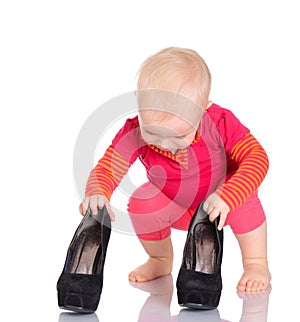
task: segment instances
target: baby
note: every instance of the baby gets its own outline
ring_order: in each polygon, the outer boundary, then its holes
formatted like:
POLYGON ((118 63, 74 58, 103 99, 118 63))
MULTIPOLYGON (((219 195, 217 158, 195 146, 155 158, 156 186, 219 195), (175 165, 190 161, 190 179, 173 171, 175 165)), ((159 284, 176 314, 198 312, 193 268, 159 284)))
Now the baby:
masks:
POLYGON ((116 220, 109 203, 111 195, 135 160, 139 158, 145 168, 149 181, 135 190, 128 202, 128 212, 136 233, 149 258, 146 263, 138 267, 128 275, 130 281, 144 282, 171 273, 173 262, 173 251, 171 239, 171 228, 187 230, 194 213, 200 203, 204 201, 203 207, 212 222, 219 216, 218 230, 226 225, 230 226, 238 241, 241 250, 244 272, 237 285, 238 291, 258 291, 267 289, 271 279, 267 258, 267 235, 266 218, 257 194, 257 190, 268 170, 268 158, 263 148, 250 132, 230 111, 219 106, 209 100, 211 77, 209 69, 203 59, 193 50, 172 47, 163 50, 148 58, 140 68, 136 93, 139 110, 138 116, 127 120, 90 174, 87 184, 85 197, 80 206, 80 211, 83 216, 89 207, 96 215, 98 207, 106 206, 112 221, 116 220))

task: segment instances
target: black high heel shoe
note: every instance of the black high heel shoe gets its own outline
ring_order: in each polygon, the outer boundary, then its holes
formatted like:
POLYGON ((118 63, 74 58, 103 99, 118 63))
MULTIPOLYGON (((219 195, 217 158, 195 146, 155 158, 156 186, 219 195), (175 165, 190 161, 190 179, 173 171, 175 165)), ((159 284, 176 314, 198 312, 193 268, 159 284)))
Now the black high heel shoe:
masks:
POLYGON ((218 306, 221 294, 222 287, 221 268, 223 249, 223 230, 219 231, 217 228, 218 224, 217 220, 213 223, 210 222, 207 214, 202 208, 202 203, 198 208, 193 217, 188 230, 187 238, 183 254, 183 260, 176 283, 178 299, 178 304, 185 307, 201 309, 213 309, 218 306))
POLYGON ((89 208, 77 229, 69 246, 65 263, 63 270, 57 282, 58 300, 58 305, 60 308, 81 313, 91 313, 96 311, 99 303, 103 285, 103 268, 105 261, 106 253, 111 231, 111 222, 105 206, 101 209, 98 209, 98 214, 94 216, 89 208))

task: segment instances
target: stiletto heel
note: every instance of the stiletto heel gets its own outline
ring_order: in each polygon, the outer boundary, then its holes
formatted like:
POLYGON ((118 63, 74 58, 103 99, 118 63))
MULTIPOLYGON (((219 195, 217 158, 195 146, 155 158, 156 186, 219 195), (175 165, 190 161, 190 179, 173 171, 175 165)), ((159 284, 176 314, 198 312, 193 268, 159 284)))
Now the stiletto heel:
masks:
POLYGON ((57 283, 58 299, 58 306, 63 309, 69 310, 81 313, 91 313, 96 311, 99 303, 103 285, 103 268, 105 261, 106 253, 111 231, 111 222, 105 206, 102 209, 98 209, 98 214, 94 216, 89 208, 77 229, 69 246, 64 267, 57 283))
POLYGON ((217 220, 213 223, 210 222, 207 214, 202 208, 202 203, 195 213, 190 224, 184 249, 182 263, 176 283, 177 288, 178 302, 181 306, 200 309, 213 309, 218 306, 221 294, 222 287, 221 268, 223 248, 223 230, 219 231, 217 228, 218 224, 217 220))

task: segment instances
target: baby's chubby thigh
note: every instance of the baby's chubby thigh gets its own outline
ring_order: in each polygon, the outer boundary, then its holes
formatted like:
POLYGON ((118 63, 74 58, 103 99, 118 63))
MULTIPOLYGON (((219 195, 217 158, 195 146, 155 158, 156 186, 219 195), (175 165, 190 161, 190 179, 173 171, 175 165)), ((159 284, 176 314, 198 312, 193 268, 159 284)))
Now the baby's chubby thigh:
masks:
POLYGON ((149 240, 159 240, 167 238, 170 234, 170 228, 173 227, 177 229, 187 230, 193 212, 185 207, 180 205, 170 198, 157 187, 148 181, 136 189, 131 196, 128 203, 128 212, 136 234, 142 239, 149 240))

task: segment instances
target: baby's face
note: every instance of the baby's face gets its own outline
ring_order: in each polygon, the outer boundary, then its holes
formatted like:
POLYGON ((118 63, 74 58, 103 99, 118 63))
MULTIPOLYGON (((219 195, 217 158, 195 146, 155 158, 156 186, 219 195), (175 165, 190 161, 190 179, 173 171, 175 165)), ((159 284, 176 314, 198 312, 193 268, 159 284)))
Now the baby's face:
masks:
MULTIPOLYGON (((175 155, 178 150, 186 148, 192 143, 195 137, 197 129, 197 126, 191 124, 178 116, 166 112, 160 111, 156 111, 152 110, 150 111, 142 111, 139 116, 140 122, 140 126, 142 137, 147 144, 151 144, 161 149, 167 151, 171 151, 175 155)), ((199 125, 199 121, 198 119, 197 125, 199 125)))

